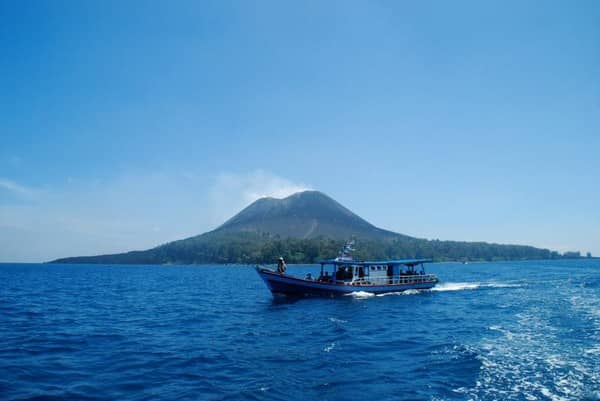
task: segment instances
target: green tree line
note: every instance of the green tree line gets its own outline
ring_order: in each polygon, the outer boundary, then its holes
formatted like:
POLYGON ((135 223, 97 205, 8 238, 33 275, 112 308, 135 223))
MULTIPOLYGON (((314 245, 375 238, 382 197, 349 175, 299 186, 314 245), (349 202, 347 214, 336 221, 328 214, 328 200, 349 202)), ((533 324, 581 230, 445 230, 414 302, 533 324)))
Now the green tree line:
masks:
MULTIPOLYGON (((208 263, 231 264, 272 264, 281 256, 289 263, 314 263, 320 260, 336 257, 345 242, 326 238, 303 239, 293 238, 283 238, 263 233, 250 232, 220 233, 211 232, 200 236, 173 242, 145 251, 136 251, 123 254, 62 259, 55 262, 84 263, 168 264, 203 264, 208 263)), ((504 245, 481 242, 468 242, 429 240, 400 236, 394 239, 383 241, 373 241, 356 239, 356 251, 354 257, 361 260, 427 258, 437 261, 494 261, 560 258, 561 254, 549 250, 519 245, 504 245)))

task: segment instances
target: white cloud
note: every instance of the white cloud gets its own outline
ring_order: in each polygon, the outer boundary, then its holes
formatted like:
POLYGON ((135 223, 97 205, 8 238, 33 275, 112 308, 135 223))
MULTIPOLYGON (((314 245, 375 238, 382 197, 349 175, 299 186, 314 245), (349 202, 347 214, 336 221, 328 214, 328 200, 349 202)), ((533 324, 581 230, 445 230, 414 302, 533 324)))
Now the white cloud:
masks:
POLYGON ((0 177, 0 190, 4 190, 9 192, 20 197, 31 198, 35 196, 39 191, 19 184, 11 180, 0 177))
POLYGON ((283 197, 310 188, 262 170, 256 170, 243 174, 225 173, 210 177, 193 171, 179 172, 147 172, 127 174, 108 180, 83 182, 76 180, 66 180, 65 186, 43 189, 30 188, 0 177, 0 194, 5 190, 14 200, 7 204, 0 204, 0 261, 43 261, 66 256, 114 253, 138 249, 146 249, 166 242, 200 234, 217 227, 248 204, 263 196, 283 197))
POLYGON ((212 209, 211 219, 213 224, 221 224, 245 207, 259 198, 265 197, 284 198, 295 193, 311 189, 308 185, 301 183, 295 183, 287 179, 259 169, 249 172, 240 174, 232 173, 222 173, 217 176, 214 184, 209 193, 212 209))
POLYGON ((202 206, 207 204, 206 189, 210 181, 199 179, 192 181, 177 174, 142 173, 125 175, 102 181, 92 180, 85 182, 72 180, 61 187, 48 188, 43 190, 28 188, 6 179, 0 179, 0 195, 5 195, 10 202, 0 202, 0 261, 43 261, 66 256, 112 253, 149 248, 166 242, 201 233, 210 228, 206 222, 207 211, 202 206))
MULTIPOLYGON (((200 234, 217 227, 257 199, 266 196, 282 198, 311 187, 263 170, 253 170, 245 173, 225 173, 209 175, 196 171, 174 172, 141 172, 124 175, 103 181, 87 181, 71 180, 62 187, 38 188, 24 185, 0 176, 0 261, 43 261, 66 256, 121 252, 136 249, 146 249, 166 242, 200 234), (1 202, 5 197, 9 202, 1 202)), ((503 237, 497 233, 497 224, 487 231, 480 227, 471 227, 462 234, 447 229, 448 224, 429 226, 411 219, 407 227, 422 227, 421 234, 414 228, 399 231, 409 234, 446 239, 475 239, 498 242, 540 245, 561 251, 572 250, 590 251, 595 255, 599 254, 597 241, 599 224, 583 224, 588 221, 599 222, 592 217, 581 223, 578 232, 581 239, 574 239, 568 230, 558 231, 554 229, 554 220, 536 231, 528 223, 520 227, 514 226, 509 237, 503 237)))

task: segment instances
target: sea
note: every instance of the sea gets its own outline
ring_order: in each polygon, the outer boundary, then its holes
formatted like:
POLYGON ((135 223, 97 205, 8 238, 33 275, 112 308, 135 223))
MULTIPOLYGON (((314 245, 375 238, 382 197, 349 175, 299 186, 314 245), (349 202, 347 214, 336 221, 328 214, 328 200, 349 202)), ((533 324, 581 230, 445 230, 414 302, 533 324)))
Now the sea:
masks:
MULTIPOLYGON (((600 260, 596 259, 487 263, 432 263, 426 267, 441 280, 435 289, 377 296, 364 291, 337 298, 274 299, 252 266, 136 266, 108 265, 0 264, 0 400, 431 400, 600 400, 600 260)), ((288 273, 301 276, 318 271, 316 266, 289 266, 288 273)))

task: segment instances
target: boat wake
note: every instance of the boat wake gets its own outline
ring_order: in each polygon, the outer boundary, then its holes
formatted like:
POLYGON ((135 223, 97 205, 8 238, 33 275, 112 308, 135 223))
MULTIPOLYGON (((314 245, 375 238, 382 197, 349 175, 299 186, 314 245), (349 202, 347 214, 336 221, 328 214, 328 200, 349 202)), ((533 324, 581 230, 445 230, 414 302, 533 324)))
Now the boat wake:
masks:
POLYGON ((436 286, 431 289, 431 291, 455 291, 468 290, 472 290, 476 289, 480 287, 480 283, 472 283, 458 282, 454 283, 451 282, 447 283, 443 283, 436 286))
MULTIPOLYGON (((598 383, 597 357, 582 352, 580 344, 569 342, 559 342, 559 338, 568 338, 572 333, 572 327, 556 326, 555 312, 551 309, 532 306, 525 311, 515 315, 515 320, 489 326, 490 332, 482 338, 481 343, 475 346, 481 365, 479 376, 474 387, 463 391, 471 400, 480 401, 492 399, 515 400, 541 400, 564 401, 576 399, 590 401, 600 400, 600 395, 597 384, 590 387, 589 383, 598 383)), ((579 305, 573 305, 569 315, 580 316, 581 311, 576 310, 579 305)), ((592 325, 580 329, 594 331, 592 325)), ((585 306, 593 307, 594 301, 585 306)))
POLYGON ((420 294, 424 291, 426 291, 427 290, 415 289, 410 289, 400 292, 394 292, 379 294, 375 295, 378 297, 391 296, 398 296, 415 295, 420 294))
POLYGON ((488 288, 518 288, 522 286, 520 284, 502 283, 483 283, 475 282, 471 283, 467 282, 445 282, 434 287, 429 291, 436 291, 440 292, 449 291, 453 291, 472 290, 488 288))
POLYGON ((357 299, 366 299, 374 297, 398 296, 402 296, 415 295, 420 294, 428 290, 416 289, 411 289, 402 291, 394 292, 390 292, 378 294, 373 293, 364 291, 359 291, 353 292, 345 295, 351 296, 357 299))
POLYGON ((357 299, 364 299, 373 297, 375 294, 370 292, 362 291, 356 291, 345 295, 347 296, 351 296, 357 299))
POLYGON ((374 297, 397 296, 417 295, 429 292, 438 292, 457 291, 498 288, 518 288, 523 286, 519 284, 509 283, 500 283, 494 282, 490 283, 470 282, 447 282, 438 285, 430 289, 411 289, 403 291, 383 293, 381 294, 377 294, 365 291, 356 291, 345 295, 350 296, 356 299, 366 299, 374 297))

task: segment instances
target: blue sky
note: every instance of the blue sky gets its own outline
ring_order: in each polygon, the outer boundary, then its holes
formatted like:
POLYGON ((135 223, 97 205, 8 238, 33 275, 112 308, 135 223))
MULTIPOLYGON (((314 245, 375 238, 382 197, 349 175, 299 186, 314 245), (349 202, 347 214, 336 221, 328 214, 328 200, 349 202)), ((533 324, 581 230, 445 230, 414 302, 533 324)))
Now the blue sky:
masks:
POLYGON ((43 261, 59 257, 143 249, 212 229, 261 195, 284 196, 300 189, 320 189, 377 226, 418 237, 526 244, 562 251, 577 250, 600 255, 600 3, 596 1, 496 2, 308 1, 304 2, 258 1, 122 2, 0 1, 0 261, 43 261))

